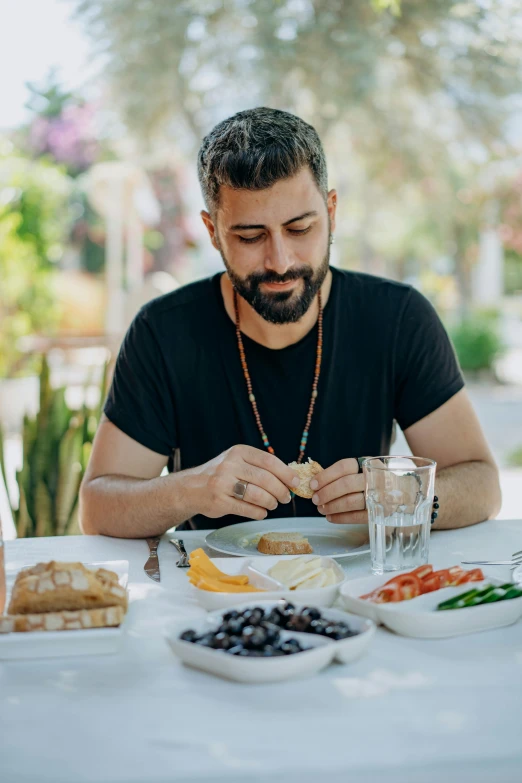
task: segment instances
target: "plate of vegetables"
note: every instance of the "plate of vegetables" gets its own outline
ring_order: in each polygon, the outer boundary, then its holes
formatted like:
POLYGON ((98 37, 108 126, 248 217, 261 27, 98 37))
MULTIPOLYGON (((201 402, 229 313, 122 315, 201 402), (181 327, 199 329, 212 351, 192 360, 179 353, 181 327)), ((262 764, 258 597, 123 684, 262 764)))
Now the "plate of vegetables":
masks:
POLYGON ((457 565, 435 570, 433 565, 427 564, 406 573, 396 573, 385 581, 383 576, 371 576, 345 582, 341 587, 341 600, 346 609, 368 617, 377 622, 381 622, 380 617, 379 607, 390 603, 394 604, 414 599, 426 594, 450 587, 459 587, 484 580, 484 575, 481 569, 466 570, 457 565))
POLYGON ((428 579, 428 571, 419 573, 399 574, 384 584, 381 577, 372 577, 346 582, 341 589, 341 601, 349 611, 366 616, 401 635, 419 638, 444 638, 502 627, 515 623, 522 617, 522 587, 493 578, 479 578, 478 569, 467 571, 467 579, 454 568, 437 571, 431 570, 429 574, 436 575, 441 586, 428 590, 432 583, 422 586, 424 578, 428 579), (449 576, 454 584, 444 584, 449 576))

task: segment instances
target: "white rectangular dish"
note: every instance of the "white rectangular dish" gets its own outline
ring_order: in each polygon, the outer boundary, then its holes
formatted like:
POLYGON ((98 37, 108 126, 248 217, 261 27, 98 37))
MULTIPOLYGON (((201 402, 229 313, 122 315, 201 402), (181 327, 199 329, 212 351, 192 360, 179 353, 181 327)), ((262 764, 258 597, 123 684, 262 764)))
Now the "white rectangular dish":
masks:
MULTIPOLYGON (((59 631, 37 631, 21 633, 17 632, 0 634, 0 660, 23 660, 73 656, 108 654, 116 653, 120 648, 124 632, 125 619, 121 626, 117 627, 59 631)), ((83 564, 94 570, 102 567, 117 573, 119 584, 126 588, 128 583, 129 563, 125 560, 83 564)), ((6 565, 7 605, 14 580, 18 572, 35 564, 12 563, 6 565)))
MULTIPOLYGON (((335 643, 328 638, 297 633, 283 632, 284 638, 296 638, 309 649, 295 654, 268 659, 252 658, 242 658, 185 641, 180 640, 177 636, 168 636, 167 641, 172 650, 181 661, 187 665, 233 681, 251 684, 272 683, 296 679, 314 674, 329 665, 332 659, 331 648, 335 643)), ((204 628, 194 627, 198 631, 204 628)))
POLYGON ((436 607, 444 601, 475 588, 479 589, 489 584, 504 584, 502 580, 490 577, 481 582, 466 583, 460 586, 443 588, 410 600, 385 604, 376 604, 360 598, 386 582, 389 576, 371 576, 345 582, 340 591, 340 600, 345 608, 354 613, 367 617, 401 635, 410 637, 431 639, 451 637, 503 627, 517 622, 522 616, 522 597, 473 607, 443 611, 436 611, 436 607))
MULTIPOLYGON (((251 684, 283 681, 314 674, 332 662, 350 663, 356 660, 366 651, 372 640, 377 628, 372 621, 349 614, 338 609, 329 608, 321 610, 322 617, 333 622, 346 622, 358 635, 337 641, 315 634, 281 630, 283 638, 296 638, 306 647, 314 648, 301 653, 269 659, 239 657, 179 639, 179 635, 187 629, 187 623, 178 623, 167 636, 167 641, 175 655, 188 665, 228 679, 251 684)), ((199 634, 219 626, 226 610, 209 613, 206 617, 192 622, 192 628, 199 634)), ((284 601, 273 601, 262 604, 266 612, 285 603, 284 601)), ((240 604, 236 608, 243 610, 249 607, 259 606, 259 602, 251 600, 248 605, 240 604)), ((295 605, 297 610, 304 609, 304 605, 295 605)))
MULTIPOLYGON (((336 584, 320 588, 292 590, 288 589, 280 590, 269 590, 257 593, 245 592, 218 593, 204 590, 191 586, 191 592, 201 606, 209 611, 214 611, 231 607, 241 603, 250 603, 254 601, 272 601, 281 599, 321 607, 332 606, 338 596, 340 588, 346 579, 346 574, 337 562, 331 558, 321 557, 321 564, 331 567, 337 575, 339 580, 336 584)), ((247 573, 247 569, 250 564, 258 571, 265 574, 277 563, 283 559, 288 560, 293 558, 265 555, 261 557, 247 558, 212 558, 212 563, 220 570, 230 575, 237 575, 247 573)), ((298 558, 304 561, 315 558, 315 555, 303 555, 298 558)))

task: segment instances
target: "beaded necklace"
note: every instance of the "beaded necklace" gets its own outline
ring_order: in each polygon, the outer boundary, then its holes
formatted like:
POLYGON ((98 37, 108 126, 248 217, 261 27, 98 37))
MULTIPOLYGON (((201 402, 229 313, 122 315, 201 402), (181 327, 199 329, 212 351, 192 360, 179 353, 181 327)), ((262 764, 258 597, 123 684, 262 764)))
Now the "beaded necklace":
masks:
MULTIPOLYGON (((298 464, 302 463, 305 454, 309 432, 316 400, 318 393, 317 389, 320 374, 323 343, 323 314, 321 294, 319 289, 318 294, 318 332, 315 370, 310 403, 305 425, 301 438, 299 455, 297 460, 298 464)), ((258 429, 264 446, 269 453, 274 454, 274 450, 269 441, 262 424, 257 405, 247 364, 244 346, 240 329, 240 321, 237 292, 234 288, 234 302, 236 333, 240 357, 249 397, 258 429)))

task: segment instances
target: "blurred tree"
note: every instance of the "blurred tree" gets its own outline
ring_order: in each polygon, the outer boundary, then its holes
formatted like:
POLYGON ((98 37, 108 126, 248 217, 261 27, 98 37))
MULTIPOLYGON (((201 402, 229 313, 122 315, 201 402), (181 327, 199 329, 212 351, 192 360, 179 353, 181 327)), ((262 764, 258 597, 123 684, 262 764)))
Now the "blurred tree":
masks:
POLYGON ((69 175, 76 176, 82 173, 100 157, 101 152, 95 130, 95 107, 70 91, 64 89, 55 69, 52 69, 41 85, 26 83, 30 96, 26 105, 33 115, 28 128, 24 128, 25 145, 32 154, 38 157, 47 155, 54 161, 65 166, 69 175))
POLYGON ((336 183, 352 213, 344 212, 345 236, 340 236, 340 251, 354 257, 366 270, 379 271, 382 251, 399 277, 420 246, 431 260, 441 254, 452 256, 464 301, 470 298, 470 272, 482 217, 480 193, 467 197, 465 184, 490 157, 512 154, 506 140, 507 121, 520 105, 520 65, 522 50, 522 8, 518 0, 480 0, 476 2, 399 0, 182 0, 76 0, 77 12, 106 61, 116 100, 129 127, 149 142, 181 136, 187 127, 196 143, 215 122, 237 110, 263 104, 293 111, 313 123, 324 139, 336 183), (401 233, 397 231, 401 210, 410 216, 401 233))
POLYGON ((165 127, 182 112, 198 136, 225 112, 266 102, 311 116, 321 132, 343 118, 356 145, 376 152, 389 148, 424 171, 438 166, 426 141, 432 137, 442 151, 449 140, 488 142, 502 134, 507 108, 504 98, 519 93, 522 32, 522 10, 517 0, 493 0, 473 2, 403 0, 400 4, 391 0, 352 0, 348 3, 338 0, 195 0, 77 0, 78 11, 97 45, 108 58, 108 69, 118 89, 116 93, 130 125, 146 133, 165 127))
POLYGON ((71 183, 62 169, 46 161, 37 162, 29 160, 8 141, 0 139, 0 377, 15 375, 21 370, 25 356, 19 351, 18 339, 34 332, 51 333, 58 315, 52 292, 53 271, 63 252, 63 242, 66 235, 69 215, 67 203, 71 183))

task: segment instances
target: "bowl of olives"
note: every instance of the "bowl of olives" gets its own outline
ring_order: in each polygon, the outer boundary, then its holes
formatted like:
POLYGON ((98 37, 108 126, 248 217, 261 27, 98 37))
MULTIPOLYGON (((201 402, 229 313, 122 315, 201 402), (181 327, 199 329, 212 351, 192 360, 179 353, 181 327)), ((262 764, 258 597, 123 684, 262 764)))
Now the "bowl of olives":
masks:
POLYGON ((168 636, 167 640, 173 651, 186 664, 241 682, 274 682, 314 674, 335 659, 345 664, 359 657, 367 647, 376 629, 372 621, 337 610, 295 605, 284 601, 273 601, 259 605, 253 604, 211 613, 192 627, 179 630, 168 636))

